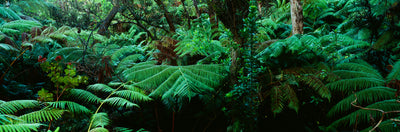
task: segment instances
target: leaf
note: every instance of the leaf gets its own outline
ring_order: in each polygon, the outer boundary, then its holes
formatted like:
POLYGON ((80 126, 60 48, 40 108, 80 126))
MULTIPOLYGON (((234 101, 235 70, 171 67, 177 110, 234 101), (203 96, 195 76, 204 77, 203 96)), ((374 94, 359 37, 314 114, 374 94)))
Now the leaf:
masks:
POLYGON ((42 110, 36 111, 22 115, 18 118, 20 118, 25 121, 28 122, 33 123, 48 122, 46 121, 57 120, 59 118, 61 118, 62 114, 66 111, 64 110, 49 109, 46 109, 42 110))

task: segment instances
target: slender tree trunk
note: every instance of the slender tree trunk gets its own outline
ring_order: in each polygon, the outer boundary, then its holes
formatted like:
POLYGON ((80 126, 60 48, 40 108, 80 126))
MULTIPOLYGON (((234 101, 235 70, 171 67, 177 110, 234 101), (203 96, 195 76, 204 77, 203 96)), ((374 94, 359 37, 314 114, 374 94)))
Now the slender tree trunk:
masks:
POLYGON ((298 34, 303 34, 303 11, 302 7, 301 0, 290 0, 291 12, 292 31, 292 33, 293 35, 298 34))
POLYGON ((181 0, 182 5, 184 8, 185 14, 187 19, 188 25, 188 29, 192 28, 191 27, 191 23, 189 13, 186 8, 185 4, 185 0, 181 0))
POLYGON ((167 22, 169 26, 169 28, 171 32, 175 32, 175 27, 171 18, 170 14, 167 10, 164 4, 161 0, 155 0, 155 1, 160 8, 164 11, 164 15, 166 18, 167 22))
POLYGON ((119 5, 115 5, 110 12, 106 18, 100 26, 98 32, 96 33, 103 35, 105 35, 108 31, 108 27, 110 26, 111 22, 114 18, 117 13, 119 12, 120 8, 120 6, 119 5))
POLYGON ((257 0, 257 4, 258 10, 260 15, 263 15, 262 10, 262 4, 261 0, 257 0))
POLYGON ((195 8, 197 17, 198 19, 200 17, 201 13, 198 7, 198 1, 197 0, 193 0, 193 4, 195 8))

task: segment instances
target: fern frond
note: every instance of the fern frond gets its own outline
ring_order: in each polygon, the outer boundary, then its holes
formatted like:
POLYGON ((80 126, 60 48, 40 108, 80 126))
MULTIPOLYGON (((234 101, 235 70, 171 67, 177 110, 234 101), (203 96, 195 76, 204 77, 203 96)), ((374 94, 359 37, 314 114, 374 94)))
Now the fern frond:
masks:
MULTIPOLYGON (((377 128, 379 128, 380 131, 385 132, 395 132, 399 130, 399 126, 396 123, 396 122, 390 119, 384 121, 382 121, 377 128)), ((365 129, 360 131, 361 132, 368 132, 374 127, 370 126, 372 127, 369 127, 365 129)))
MULTIPOLYGON (((219 75, 226 70, 224 66, 218 65, 200 65, 184 66, 148 65, 141 66, 140 64, 129 69, 128 71, 134 71, 127 74, 124 70, 123 75, 125 72, 125 78, 129 80, 136 81, 135 86, 149 90, 153 91, 150 96, 160 96, 169 89, 174 89, 180 87, 179 89, 183 88, 187 86, 191 86, 190 89, 185 89, 191 92, 197 93, 199 92, 212 90, 211 86, 212 87, 216 87, 219 83, 219 79, 220 80, 225 76, 219 75)), ((182 91, 175 91, 179 93, 182 91)))
POLYGON ((49 109, 46 109, 42 110, 36 111, 29 113, 25 114, 20 116, 19 118, 27 122, 32 123, 36 123, 45 122, 53 120, 58 120, 56 119, 61 118, 62 114, 66 111, 64 110, 49 109))
POLYGON ((91 113, 91 111, 87 108, 86 107, 74 102, 70 101, 58 101, 56 102, 46 102, 50 105, 48 106, 54 108, 59 108, 61 109, 70 111, 70 112, 79 114, 84 113, 91 113))
MULTIPOLYGON (((374 75, 372 76, 370 75, 369 77, 377 77, 377 79, 383 79, 383 78, 377 70, 372 67, 372 66, 367 63, 363 62, 360 62, 356 63, 344 63, 336 65, 336 69, 346 70, 359 71, 365 72, 374 75)), ((344 78, 346 78, 346 76, 341 77, 344 78)))
POLYGON ((104 128, 106 126, 110 125, 111 122, 107 114, 108 113, 101 112, 99 113, 94 114, 91 116, 91 120, 93 120, 92 127, 100 127, 104 128))
POLYGON ((88 90, 101 92, 110 93, 114 91, 115 89, 112 88, 107 85, 99 83, 97 84, 89 85, 87 88, 88 90))
POLYGON ((12 21, 4 24, 0 27, 4 28, 8 28, 17 30, 21 32, 26 32, 31 31, 29 30, 33 27, 40 27, 43 25, 40 22, 28 20, 15 20, 17 21, 12 21))
POLYGON ((329 89, 336 91, 344 92, 348 94, 352 93, 350 92, 361 90, 367 88, 379 86, 384 86, 385 82, 385 81, 380 79, 367 77, 361 77, 359 78, 344 79, 334 82, 332 82, 326 85, 329 89))
POLYGON ((6 51, 9 51, 18 52, 19 50, 8 44, 0 43, 0 48, 6 51))
POLYGON ((38 131, 38 128, 43 125, 39 123, 18 123, 16 124, 10 124, 0 125, 0 132, 25 132, 38 131))
POLYGON ((115 91, 115 95, 117 95, 124 98, 129 100, 132 101, 138 102, 147 101, 151 101, 152 99, 143 93, 131 90, 120 90, 116 92, 115 91))
POLYGON ((4 114, 0 114, 0 125, 9 124, 11 124, 15 121, 24 121, 22 120, 17 117, 18 116, 4 114))
POLYGON ((131 108, 135 107, 139 108, 139 106, 138 105, 127 100, 123 98, 119 97, 112 97, 107 99, 106 100, 105 98, 104 103, 106 103, 112 106, 118 107, 122 107, 131 108))
POLYGON ((400 60, 396 62, 393 66, 392 70, 388 75, 386 78, 386 81, 390 82, 392 80, 400 80, 400 60))
MULTIPOLYGON (((372 88, 365 89, 355 93, 356 96, 357 94, 357 104, 363 105, 364 104, 371 104, 375 102, 386 100, 393 99, 395 98, 395 94, 396 90, 391 88, 385 87, 370 87, 372 88)), ((346 98, 342 100, 330 109, 330 110, 327 115, 330 117, 332 117, 340 113, 347 112, 351 110, 351 108, 355 108, 351 106, 351 102, 353 102, 356 98, 355 96, 351 95, 346 98)))
MULTIPOLYGON (((339 126, 344 126, 349 127, 353 126, 356 122, 359 123, 368 123, 370 114, 373 118, 377 119, 381 117, 382 115, 382 113, 381 112, 368 110, 360 109, 348 115, 337 120, 327 127, 330 128, 336 128, 339 126)), ((385 111, 385 112, 390 111, 395 111, 400 109, 400 104, 397 100, 393 99, 391 100, 386 100, 378 102, 377 102, 366 107, 367 108, 379 109, 385 111)))
POLYGON ((283 93, 279 87, 277 86, 276 86, 271 89, 271 108, 274 114, 275 113, 280 113, 283 109, 284 106, 282 94, 283 93))
POLYGON ((18 111, 23 109, 30 108, 35 108, 40 106, 38 101, 34 100, 15 100, 6 102, 0 104, 0 114, 13 114, 18 111))
POLYGON ((73 98, 77 98, 75 99, 86 101, 84 102, 96 103, 96 104, 101 102, 102 99, 98 97, 92 93, 85 90, 79 89, 71 89, 69 92, 68 96, 72 97, 73 98))
POLYGON ((330 100, 331 96, 330 90, 325 85, 322 81, 322 80, 317 78, 317 77, 309 75, 307 76, 303 76, 299 79, 303 82, 305 82, 305 83, 316 91, 317 91, 320 96, 329 100, 330 100))
POLYGON ((20 17, 16 12, 9 8, 4 7, 0 7, 0 14, 2 17, 3 18, 9 18, 13 20, 18 20, 22 19, 20 17))
POLYGON ((101 127, 97 127, 92 129, 88 132, 109 132, 108 129, 101 127))

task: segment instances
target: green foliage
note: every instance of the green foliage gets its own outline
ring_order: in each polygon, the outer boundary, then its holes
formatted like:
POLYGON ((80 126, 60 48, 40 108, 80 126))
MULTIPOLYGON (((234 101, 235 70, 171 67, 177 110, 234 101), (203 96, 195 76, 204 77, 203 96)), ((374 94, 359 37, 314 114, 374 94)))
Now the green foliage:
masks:
POLYGON ((107 113, 101 112, 99 113, 93 114, 91 118, 92 121, 93 119, 93 125, 94 129, 98 127, 104 128, 105 127, 111 124, 111 121, 108 116, 107 113))
POLYGON ((93 103, 97 104, 101 102, 102 99, 98 97, 92 93, 88 91, 81 89, 71 89, 69 92, 68 96, 70 96, 70 98, 73 98, 84 101, 85 102, 93 103))
POLYGON ((42 124, 36 123, 18 123, 14 124, 10 124, 0 125, 0 132, 26 132, 37 131, 40 126, 42 126, 42 124))
POLYGON ((210 22, 208 18, 208 15, 203 14, 200 18, 195 20, 196 22, 192 23, 192 27, 191 28, 187 30, 180 28, 176 30, 177 35, 176 39, 180 41, 175 45, 177 46, 174 51, 176 51, 179 56, 182 57, 186 55, 195 56, 193 55, 198 55, 207 56, 215 52, 226 52, 226 48, 222 47, 220 41, 213 39, 218 36, 218 31, 214 31, 219 29, 213 29, 212 26, 213 26, 210 22))
MULTIPOLYGON (((372 108, 381 110, 386 112, 391 111, 395 111, 400 109, 400 103, 396 100, 397 90, 389 87, 385 83, 387 79, 392 76, 387 76, 385 80, 376 69, 367 63, 363 61, 356 61, 354 62, 344 63, 336 66, 334 73, 338 75, 341 79, 337 81, 327 84, 330 89, 343 93, 349 97, 343 99, 338 103, 329 111, 328 116, 333 117, 339 115, 348 114, 338 119, 331 124, 327 129, 339 129, 343 127, 350 127, 356 123, 361 124, 366 124, 370 118, 379 119, 382 114, 381 112, 369 110, 361 109, 355 111, 354 107, 351 107, 351 103, 356 100, 355 105, 362 106, 367 106, 364 108, 372 108), (354 95, 350 94, 354 91, 354 95)), ((389 75, 397 74, 398 70, 393 70, 389 75)), ((392 117, 394 115, 386 114, 387 117, 392 117)), ((384 120, 382 121, 387 122, 388 120, 384 120)))
MULTIPOLYGON (((164 99, 172 97, 173 98, 189 98, 189 100, 196 95, 202 94, 206 94, 212 92, 220 83, 220 82, 224 77, 223 73, 226 72, 226 67, 219 65, 201 65, 179 66, 153 65, 157 62, 152 61, 148 62, 140 63, 130 68, 123 71, 122 74, 125 79, 132 82, 133 85, 142 89, 147 92, 150 92, 149 96, 156 98, 160 98, 164 99)), ((183 102, 178 102, 179 104, 183 102)))
POLYGON ((43 88, 39 91, 38 92, 38 97, 39 95, 38 100, 41 101, 46 102, 53 101, 53 94, 51 93, 49 93, 49 91, 43 88))
POLYGON ((78 114, 87 114, 91 113, 91 110, 90 110, 84 106, 81 105, 77 103, 70 101, 59 101, 55 102, 47 102, 48 106, 53 108, 57 108, 70 111, 70 112, 78 114))
POLYGON ((31 123, 37 123, 46 122, 59 119, 65 111, 64 110, 48 109, 41 109, 43 110, 36 111, 22 115, 18 118, 20 118, 25 121, 31 123))
POLYGON ((0 7, 0 14, 2 18, 8 18, 12 20, 18 20, 22 19, 20 17, 16 12, 9 8, 5 7, 0 7))
POLYGON ((0 103, 0 113, 3 114, 13 114, 18 111, 23 110, 21 109, 34 108, 39 107, 39 102, 35 100, 16 100, 12 101, 4 102, 0 103))

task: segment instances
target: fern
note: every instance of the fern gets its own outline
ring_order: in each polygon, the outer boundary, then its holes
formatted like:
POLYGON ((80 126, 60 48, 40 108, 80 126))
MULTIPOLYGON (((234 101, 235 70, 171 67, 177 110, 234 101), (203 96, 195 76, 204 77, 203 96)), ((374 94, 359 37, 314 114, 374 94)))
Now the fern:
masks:
POLYGON ((6 102, 0 104, 0 114, 13 114, 18 111, 23 109, 30 108, 34 108, 39 107, 39 102, 35 100, 15 100, 6 102))
POLYGON ((31 31, 29 30, 33 27, 41 27, 42 25, 42 24, 36 21, 26 20, 15 20, 17 21, 12 21, 4 24, 0 26, 2 27, 0 28, 6 28, 13 29, 17 30, 21 32, 26 32, 31 31))
POLYGON ((120 107, 131 108, 136 107, 140 108, 139 107, 138 105, 127 100, 123 98, 119 97, 110 97, 112 98, 105 99, 104 102, 112 106, 116 107, 120 107))
MULTIPOLYGON (((361 104, 359 105, 366 104, 370 104, 379 101, 387 100, 392 99, 395 97, 395 92, 397 91, 391 88, 383 87, 372 87, 357 92, 353 94, 357 95, 357 104, 361 104)), ((351 95, 342 100, 333 107, 332 107, 328 113, 328 117, 332 117, 341 113, 348 112, 353 108, 355 108, 350 105, 348 105, 356 99, 356 97, 351 95)))
POLYGON ((87 88, 89 90, 101 92, 110 93, 114 91, 115 90, 107 85, 98 83, 98 84, 89 85, 87 88))
POLYGON ((0 132, 25 132, 38 131, 38 128, 43 125, 42 124, 36 123, 19 123, 15 124, 10 124, 0 125, 0 132))
POLYGON ((14 20, 18 20, 22 19, 20 17, 16 12, 9 8, 4 7, 0 7, 0 14, 2 17, 3 18, 8 18, 14 20))
MULTIPOLYGON (((377 119, 381 117, 380 116, 383 114, 381 112, 375 111, 365 110, 361 109, 347 115, 346 116, 339 119, 332 123, 328 128, 332 128, 337 127, 341 125, 345 125, 345 126, 349 127, 355 124, 356 122, 361 123, 367 123, 367 120, 368 122, 370 114, 373 118, 377 119)), ((367 106, 366 108, 369 108, 380 109, 384 111, 392 111, 400 109, 400 104, 397 100, 391 99, 393 100, 386 100, 377 102, 373 104, 367 106)))
POLYGON ((400 80, 400 60, 398 61, 393 65, 393 69, 390 73, 386 78, 386 81, 389 82, 392 80, 400 80))
POLYGON ((96 127, 98 128, 94 128, 89 131, 90 132, 109 132, 108 129, 101 127, 96 127))
POLYGON ((131 90, 120 90, 116 92, 115 91, 115 95, 117 95, 117 96, 125 98, 131 101, 139 102, 140 101, 151 101, 152 99, 146 95, 144 93, 131 90))
POLYGON ((68 97, 69 95, 72 99, 73 98, 87 102, 92 103, 96 103, 96 104, 100 103, 102 99, 98 97, 92 93, 85 90, 79 89, 71 89, 69 92, 68 97))
POLYGON ((102 113, 97 113, 92 115, 91 120, 93 120, 92 126, 95 127, 99 127, 104 128, 106 126, 110 125, 111 122, 109 118, 108 117, 107 113, 101 112, 102 113))
MULTIPOLYGON (((382 121, 379 126, 378 129, 384 132, 394 132, 399 130, 399 126, 396 123, 396 122, 390 119, 384 121, 382 121)), ((365 129, 360 131, 361 132, 369 132, 372 128, 373 127, 369 127, 365 129)))
POLYGON ((41 109, 43 110, 36 111, 22 115, 18 118, 20 118, 25 121, 31 123, 36 123, 45 122, 53 120, 57 120, 57 119, 61 118, 62 114, 66 111, 62 110, 50 109, 41 109))
POLYGON ((91 111, 84 106, 81 105, 77 103, 70 101, 59 101, 55 102, 46 102, 50 105, 48 106, 54 108, 59 108, 65 110, 67 110, 73 113, 80 114, 85 113, 83 114, 91 113, 91 111))

